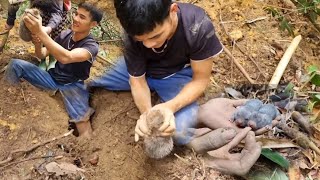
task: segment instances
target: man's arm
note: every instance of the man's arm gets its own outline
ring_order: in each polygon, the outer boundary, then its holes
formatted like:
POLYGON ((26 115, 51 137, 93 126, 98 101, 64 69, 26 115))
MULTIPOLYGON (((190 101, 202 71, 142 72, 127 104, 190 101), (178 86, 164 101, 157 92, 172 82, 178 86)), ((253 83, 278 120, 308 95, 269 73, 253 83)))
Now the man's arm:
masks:
POLYGON ((174 113, 176 112, 187 105, 197 100, 198 96, 199 98, 206 88, 210 80, 211 73, 212 69, 213 59, 212 57, 205 60, 199 61, 191 61, 191 65, 193 72, 193 77, 191 81, 187 84, 184 87, 176 97, 164 103, 166 107, 170 109, 174 113))
POLYGON ((46 48, 42 46, 42 44, 40 40, 37 36, 33 35, 32 36, 32 41, 35 47, 35 51, 36 57, 40 58, 38 59, 43 59, 49 55, 49 53, 46 48))
POLYGON ((77 62, 81 62, 86 61, 91 58, 91 55, 88 50, 87 50, 83 48, 76 48, 70 51, 66 49, 57 43, 46 33, 44 28, 41 24, 41 18, 39 19, 35 17, 28 13, 23 19, 28 29, 36 35, 41 41, 49 52, 51 54, 55 57, 56 60, 63 64, 67 64, 77 62))
POLYGON ((152 107, 151 102, 151 97, 150 90, 147 83, 145 76, 145 75, 138 77, 134 77, 130 76, 130 81, 131 91, 134 101, 140 112, 142 114, 148 111, 152 107))

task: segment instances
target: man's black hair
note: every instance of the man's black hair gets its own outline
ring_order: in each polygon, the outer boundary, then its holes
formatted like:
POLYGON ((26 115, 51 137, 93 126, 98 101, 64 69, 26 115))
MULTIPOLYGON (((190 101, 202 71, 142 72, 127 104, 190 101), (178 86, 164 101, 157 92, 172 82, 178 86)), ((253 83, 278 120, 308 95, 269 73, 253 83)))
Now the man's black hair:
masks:
POLYGON ((93 5, 89 3, 83 2, 82 4, 81 2, 78 6, 78 8, 82 8, 89 12, 91 16, 92 20, 92 21, 96 21, 98 23, 100 22, 103 16, 103 15, 102 11, 98 9, 98 8, 93 5))
POLYGON ((172 0, 114 0, 114 5, 116 10, 116 14, 122 26, 127 33, 132 36, 141 35, 151 32, 155 28, 157 24, 161 25, 168 16, 169 15, 170 7, 172 3, 172 0))

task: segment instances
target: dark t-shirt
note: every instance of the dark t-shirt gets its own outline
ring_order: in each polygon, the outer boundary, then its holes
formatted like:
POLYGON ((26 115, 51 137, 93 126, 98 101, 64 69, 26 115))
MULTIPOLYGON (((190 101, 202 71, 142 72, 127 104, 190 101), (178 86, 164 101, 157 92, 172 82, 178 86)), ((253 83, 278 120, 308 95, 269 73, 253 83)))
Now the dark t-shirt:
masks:
POLYGON ((64 31, 57 37, 56 37, 55 41, 63 47, 68 50, 71 50, 77 48, 82 48, 87 49, 91 56, 91 58, 86 61, 80 62, 71 63, 67 64, 63 64, 58 61, 57 62, 55 66, 55 68, 50 69, 49 72, 55 81, 61 84, 65 84, 79 81, 80 80, 84 80, 88 78, 90 73, 90 69, 92 65, 92 63, 95 59, 98 53, 99 46, 97 42, 95 41, 91 35, 89 35, 85 38, 79 41, 75 42, 72 39, 73 32, 69 29, 69 30, 64 31))
POLYGON ((218 54, 222 51, 222 46, 215 34, 215 31, 212 22, 203 9, 191 4, 182 3, 178 3, 179 10, 178 13, 178 24, 176 32, 169 41, 162 46, 168 46, 160 53, 156 53, 150 48, 145 47, 142 42, 135 41, 131 36, 127 36, 125 42, 125 52, 124 54, 129 74, 132 76, 140 76, 146 73, 146 76, 154 78, 163 78, 182 70, 186 65, 190 64, 190 60, 198 61, 203 60, 218 54))

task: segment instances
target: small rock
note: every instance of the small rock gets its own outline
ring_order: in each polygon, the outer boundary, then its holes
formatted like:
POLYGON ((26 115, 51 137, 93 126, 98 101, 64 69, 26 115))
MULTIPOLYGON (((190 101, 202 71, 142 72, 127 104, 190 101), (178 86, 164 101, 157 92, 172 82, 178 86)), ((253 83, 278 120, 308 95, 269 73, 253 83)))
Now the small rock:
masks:
POLYGON ((89 162, 91 165, 95 165, 94 166, 98 164, 99 160, 99 156, 97 154, 93 154, 91 158, 90 157, 89 162))
POLYGON ((239 30, 232 30, 234 31, 230 32, 230 34, 229 34, 231 38, 235 41, 236 41, 242 38, 243 37, 243 33, 239 30))

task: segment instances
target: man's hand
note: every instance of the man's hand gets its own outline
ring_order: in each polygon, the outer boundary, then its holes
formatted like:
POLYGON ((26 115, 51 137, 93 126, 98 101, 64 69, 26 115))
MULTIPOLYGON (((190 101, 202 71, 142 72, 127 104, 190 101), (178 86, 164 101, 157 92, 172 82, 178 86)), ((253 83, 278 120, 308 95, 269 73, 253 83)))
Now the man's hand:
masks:
POLYGON ((25 17, 24 15, 23 20, 26 26, 33 34, 37 35, 42 29, 42 19, 40 15, 34 15, 32 11, 32 9, 26 9, 25 12, 25 17))
MULTIPOLYGON (((240 128, 230 121, 238 106, 240 106, 244 105, 247 100, 248 102, 248 99, 233 100, 232 99, 224 98, 215 98, 200 106, 198 114, 198 120, 201 125, 205 127, 207 127, 211 129, 216 129, 220 128, 231 127, 237 129, 239 132, 240 128)), ((262 134, 270 130, 270 127, 264 127, 255 131, 255 134, 258 135, 262 134)), ((272 121, 272 127, 274 127, 279 122, 279 118, 281 117, 277 117, 276 119, 272 121)))
POLYGON ((166 105, 166 103, 162 103, 153 107, 151 110, 156 110, 154 109, 160 110, 160 111, 164 117, 164 121, 162 125, 159 129, 162 133, 161 132, 161 136, 172 136, 175 131, 176 127, 175 122, 174 112, 169 108, 166 105))
POLYGON ((32 36, 32 43, 35 45, 40 45, 41 43, 41 41, 38 36, 34 35, 30 35, 32 36))
POLYGON ((209 155, 205 157, 205 165, 212 168, 226 173, 239 175, 243 175, 247 173, 260 156, 261 150, 261 145, 256 142, 254 132, 250 131, 252 129, 248 127, 239 132, 234 138, 231 142, 220 148, 216 150, 209 152, 209 155), (229 153, 231 149, 237 146, 245 138, 245 145, 241 152, 233 154, 229 153))
POLYGON ((236 110, 237 107, 242 105, 247 101, 246 99, 236 100, 229 99, 225 98, 215 98, 200 106, 198 114, 198 120, 200 124, 211 129, 215 129, 227 127, 231 127, 236 128, 234 124, 230 122, 232 116, 236 110))
POLYGON ((142 114, 141 114, 139 119, 137 121, 135 129, 135 142, 138 142, 139 140, 139 136, 144 137, 148 135, 150 135, 150 133, 151 133, 149 128, 148 127, 146 118, 147 112, 146 112, 142 114))

